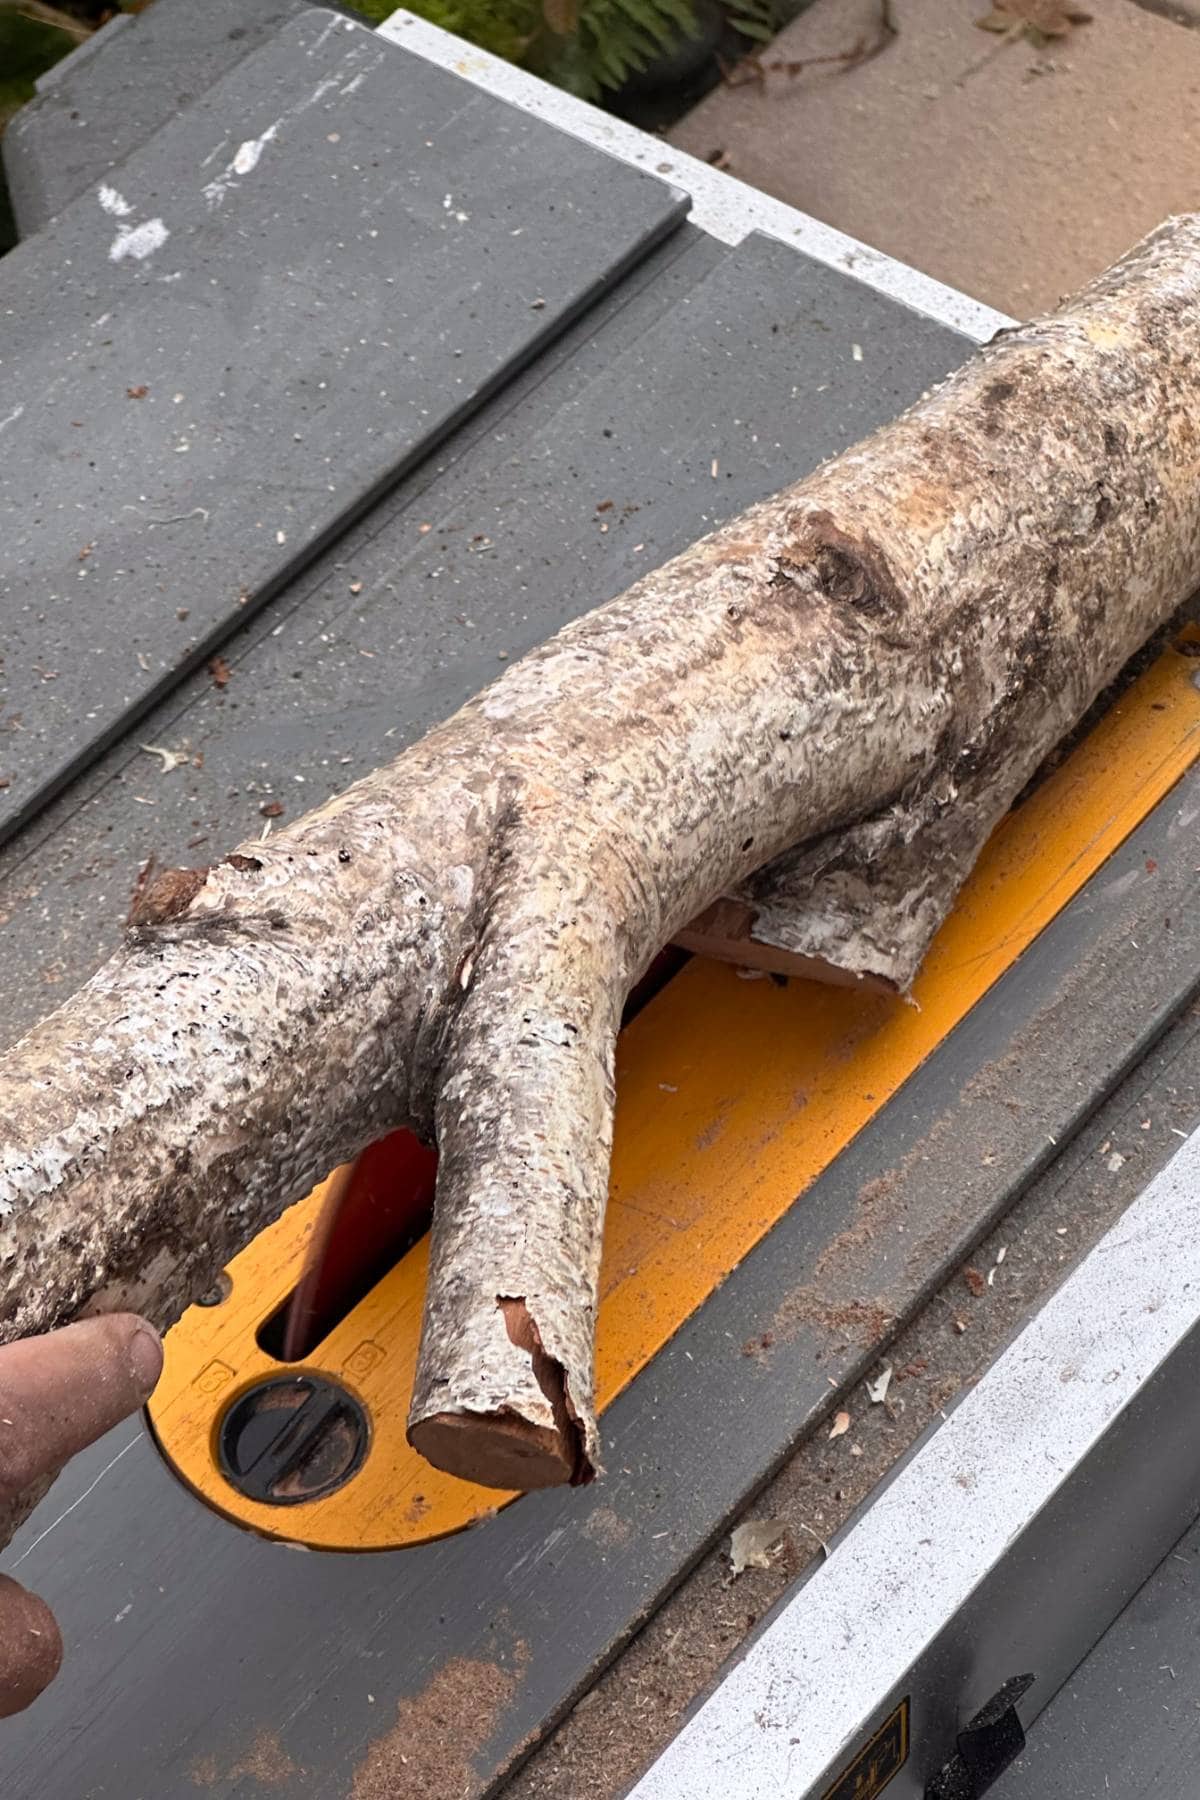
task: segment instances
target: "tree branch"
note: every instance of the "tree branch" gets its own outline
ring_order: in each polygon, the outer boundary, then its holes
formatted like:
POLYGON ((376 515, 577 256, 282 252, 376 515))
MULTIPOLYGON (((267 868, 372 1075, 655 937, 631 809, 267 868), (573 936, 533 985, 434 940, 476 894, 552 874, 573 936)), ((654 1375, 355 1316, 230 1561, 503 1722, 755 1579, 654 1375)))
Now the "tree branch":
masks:
POLYGON ((754 934, 902 989, 991 829, 1043 757, 1200 578, 1200 219, 1174 220, 1052 318, 1006 333, 894 424, 716 533, 536 651, 420 744, 315 814, 203 871, 170 872, 147 890, 123 951, 0 1063, 0 1340, 51 1327, 89 1310, 135 1304, 166 1326, 242 1244, 331 1167, 401 1123, 438 1138, 440 1164, 428 1299, 409 1433, 439 1467, 506 1487, 587 1478, 597 1462, 592 1343, 612 1119, 614 1047, 624 995, 654 954, 723 894, 755 910, 754 934))

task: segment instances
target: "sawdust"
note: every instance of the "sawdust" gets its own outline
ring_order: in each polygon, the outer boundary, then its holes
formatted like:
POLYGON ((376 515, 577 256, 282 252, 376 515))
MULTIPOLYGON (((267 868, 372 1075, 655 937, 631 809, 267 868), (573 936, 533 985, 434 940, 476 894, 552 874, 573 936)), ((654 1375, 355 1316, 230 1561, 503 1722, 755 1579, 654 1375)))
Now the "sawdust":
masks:
POLYGON ((283 1747, 277 1732, 264 1729, 258 1733, 248 1751, 222 1772, 215 1754, 207 1754, 196 1760, 189 1771, 192 1781, 202 1787, 230 1786, 248 1776, 264 1788, 282 1788, 302 1771, 283 1747))
POLYGON ((830 1240, 813 1266, 814 1277, 820 1281, 844 1261, 873 1243, 879 1223, 879 1207, 896 1185, 897 1171, 890 1171, 862 1185, 858 1194, 855 1221, 830 1240))
POLYGON ((828 1242, 815 1262, 809 1279, 786 1294, 765 1331, 742 1346, 742 1354, 764 1362, 776 1341, 791 1342, 803 1326, 814 1327, 830 1335, 841 1335, 864 1348, 873 1348, 890 1335, 895 1316, 880 1298, 839 1298, 829 1289, 847 1291, 856 1279, 855 1263, 871 1248, 882 1225, 895 1223, 887 1217, 886 1205, 903 1171, 893 1169, 867 1182, 859 1189, 854 1220, 828 1242))
POLYGON ((524 1644, 516 1645, 516 1670, 506 1670, 493 1662, 458 1658, 441 1667, 419 1695, 400 1700, 394 1725, 374 1743, 356 1770, 347 1800, 466 1800, 483 1786, 471 1760, 490 1735, 501 1712, 515 1690, 527 1654, 524 1644))
POLYGON ((771 1321, 770 1336, 775 1340, 791 1341, 803 1326, 814 1326, 831 1335, 840 1334, 864 1348, 873 1348, 887 1337, 894 1324, 894 1315, 881 1299, 855 1299, 839 1302, 817 1292, 806 1284, 792 1290, 779 1305, 771 1321))
POLYGON ((604 1547, 615 1547, 626 1543, 631 1536, 632 1528, 629 1522, 618 1515, 612 1507, 602 1505, 592 1512, 582 1528, 585 1535, 604 1547))

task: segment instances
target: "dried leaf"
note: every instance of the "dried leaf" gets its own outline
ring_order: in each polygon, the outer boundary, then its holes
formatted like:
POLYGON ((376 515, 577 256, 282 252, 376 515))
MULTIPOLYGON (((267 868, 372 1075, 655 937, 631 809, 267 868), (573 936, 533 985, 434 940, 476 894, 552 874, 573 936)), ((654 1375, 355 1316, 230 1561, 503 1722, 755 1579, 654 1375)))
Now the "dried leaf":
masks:
POLYGON ((968 1267, 964 1272, 964 1280, 970 1292, 976 1297, 980 1297, 985 1291, 987 1285, 985 1278, 981 1272, 973 1267, 968 1267))
POLYGON ((786 1528, 782 1521, 765 1520, 748 1520, 738 1525, 731 1534, 729 1550, 733 1578, 737 1578, 748 1568, 766 1568, 770 1567, 769 1552, 781 1542, 786 1528))
POLYGON ((850 1414, 845 1411, 839 1411, 835 1416, 828 1435, 831 1440, 842 1436, 849 1430, 851 1422, 850 1414))
POLYGON ((139 385, 127 387, 126 392, 128 398, 135 400, 140 400, 146 397, 149 391, 147 384, 139 384, 139 385))
POLYGON ((222 656, 218 655, 212 658, 208 666, 209 673, 214 685, 219 689, 225 688, 230 680, 232 672, 229 665, 222 656))
POLYGON ((1067 37, 1075 26, 1091 22, 1092 15, 1065 0, 996 0, 990 12, 975 21, 978 28, 994 33, 1023 37, 1036 48, 1044 48, 1049 42, 1067 37))
POLYGON ((889 1365, 884 1365, 875 1379, 867 1381, 866 1386, 868 1396, 871 1404, 881 1404, 885 1402, 893 1376, 893 1368, 889 1365))

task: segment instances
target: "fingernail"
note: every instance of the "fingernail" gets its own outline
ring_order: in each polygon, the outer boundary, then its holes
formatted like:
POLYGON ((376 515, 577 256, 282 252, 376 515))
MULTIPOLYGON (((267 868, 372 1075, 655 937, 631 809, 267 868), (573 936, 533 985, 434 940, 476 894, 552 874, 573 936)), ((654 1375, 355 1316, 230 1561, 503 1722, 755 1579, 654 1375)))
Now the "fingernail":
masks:
POLYGON ((161 1373, 163 1361, 163 1350, 161 1338, 149 1324, 143 1323, 137 1327, 130 1342, 129 1351, 129 1363, 135 1383, 143 1399, 148 1398, 155 1388, 161 1373))

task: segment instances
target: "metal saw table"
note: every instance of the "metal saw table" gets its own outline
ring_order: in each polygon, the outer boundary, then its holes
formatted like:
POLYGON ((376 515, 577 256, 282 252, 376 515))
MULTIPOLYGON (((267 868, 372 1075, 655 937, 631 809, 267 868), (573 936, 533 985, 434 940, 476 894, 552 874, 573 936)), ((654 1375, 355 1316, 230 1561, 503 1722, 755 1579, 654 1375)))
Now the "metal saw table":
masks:
MULTIPOLYGON (((188 52, 187 0, 157 0, 147 55, 164 59, 127 121, 81 146, 142 20, 66 62, 4 146, 24 242, 0 264, 0 596, 7 688, 0 700, 0 892, 10 1039, 117 941, 138 866, 192 862, 318 802, 402 747, 555 627, 896 412, 1005 321, 973 302, 401 13, 376 34, 336 13, 256 8, 205 43, 205 90, 173 107, 170 59, 188 52)), ((261 1334, 294 1282, 318 1202, 303 1200, 231 1265, 226 1285, 178 1326, 150 1418, 121 1428, 70 1468, 3 1560, 59 1612, 70 1654, 57 1686, 0 1737, 5 1800, 182 1800, 188 1795, 450 1800, 495 1793, 980 1239, 1057 1160, 1195 997, 1200 941, 1194 823, 1200 815, 1200 668, 1188 639, 1163 646, 999 832, 931 955, 911 1009, 870 995, 756 978, 693 958, 636 1016, 621 1039, 617 1141, 598 1350, 608 1474, 593 1490, 498 1499, 434 1474, 401 1441, 424 1255, 418 1242, 328 1334, 306 1367, 357 1395, 373 1428, 362 1464, 321 1497, 285 1507, 236 1491, 221 1469, 218 1430, 232 1403, 281 1368, 261 1334), (435 1764, 427 1744, 449 1720, 458 1760, 435 1764)), ((1191 1161, 1162 1176, 1074 1278, 1120 1268, 1114 1287, 1071 1287, 910 1460, 765 1628, 637 1792, 659 1797, 924 1794, 954 1757, 976 1755, 954 1796, 1040 1712, 1066 1720, 1075 1668, 1200 1509, 1186 1387, 1196 1282, 1186 1273, 1133 1330, 1140 1281, 1193 1253, 1191 1161), (1052 1343, 1068 1418, 1054 1467, 1004 1487, 1009 1424, 1047 1394, 1008 1383, 1044 1364, 1052 1343), (874 1569, 877 1630, 850 1629, 867 1601, 842 1584, 856 1565, 874 1569), (750 1747, 736 1761, 711 1754, 704 1733, 737 1717, 750 1747), (1052 1646, 1020 1637, 1061 1574, 1052 1646), (823 1684, 819 1722, 804 1705, 794 1625, 823 1684), (1096 1469, 1146 1471, 1162 1453, 1172 1477, 1104 1487, 1096 1469), (1038 1679, 968 1737, 968 1723, 1026 1673, 1038 1679), (986 1628, 975 1595, 1007 1592, 1003 1630, 986 1628), (1089 1298, 1107 1328, 1070 1349, 1089 1298), (1059 1507, 1051 1549, 1033 1527, 1059 1507)), ((1016 1763, 995 1791, 1045 1792, 1016 1763)))

